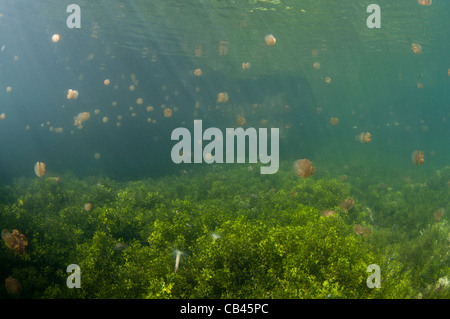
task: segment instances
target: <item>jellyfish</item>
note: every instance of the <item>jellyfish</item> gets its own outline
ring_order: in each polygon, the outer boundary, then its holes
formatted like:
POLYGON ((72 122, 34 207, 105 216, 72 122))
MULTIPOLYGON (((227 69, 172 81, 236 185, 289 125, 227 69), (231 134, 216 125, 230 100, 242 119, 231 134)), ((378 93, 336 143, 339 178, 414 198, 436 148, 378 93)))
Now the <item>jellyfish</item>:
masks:
POLYGON ((422 165, 424 162, 424 152, 422 151, 414 150, 412 154, 412 160, 415 165, 422 165))
POLYGON ((325 209, 327 210, 323 210, 321 213, 321 216, 326 217, 335 216, 336 214, 336 212, 331 210, 325 209))
POLYGON ((238 116, 237 120, 237 124, 240 126, 244 126, 246 123, 246 119, 244 117, 240 116, 238 116))
POLYGON ((102 122, 105 123, 107 123, 109 119, 109 118, 105 116, 105 117, 102 118, 102 122))
POLYGON ((122 251, 130 247, 128 246, 130 245, 128 245, 124 243, 120 242, 116 244, 113 248, 114 251, 122 251))
POLYGON ((217 102, 221 103, 225 103, 227 102, 229 97, 228 98, 228 93, 226 92, 222 92, 218 93, 218 95, 217 102))
POLYGON ((265 41, 268 46, 272 46, 275 45, 276 41, 275 37, 271 34, 267 34, 265 37, 265 41))
POLYGON ((60 35, 58 34, 54 34, 52 37, 52 42, 57 43, 60 39, 60 35))
POLYGON ((418 88, 421 89, 423 88, 423 84, 420 82, 418 82, 417 85, 418 88))
POLYGON ((293 167, 294 172, 297 176, 301 177, 306 178, 312 175, 315 169, 312 165, 312 162, 307 159, 299 159, 294 162, 293 167))
POLYGON ((1 234, 2 238, 8 247, 13 250, 17 253, 20 254, 24 253, 26 248, 28 244, 24 235, 19 233, 18 230, 13 230, 12 234, 11 232, 10 234, 8 230, 4 229, 1 234))
POLYGON ((321 67, 319 62, 317 61, 313 63, 313 68, 317 70, 321 69, 319 68, 321 67))
POLYGON ((143 99, 142 98, 138 98, 136 101, 137 104, 140 105, 143 103, 143 99))
POLYGON ((22 289, 21 285, 16 279, 11 276, 9 276, 9 277, 5 279, 5 287, 8 294, 13 295, 17 295, 21 293, 22 289))
POLYGON ((71 100, 69 99, 75 99, 77 98, 79 94, 77 90, 70 89, 68 90, 67 99, 71 100))
POLYGON ((110 84, 110 80, 109 79, 105 79, 104 81, 104 85, 107 86, 110 84))
POLYGON ((181 257, 185 255, 185 253, 177 249, 176 250, 175 249, 173 253, 175 256, 175 272, 177 272, 181 258, 181 257))
POLYGON ((426 6, 430 6, 432 4, 432 0, 418 0, 418 3, 421 5, 426 6))
POLYGON ((367 143, 371 142, 371 133, 367 132, 362 132, 362 133, 356 136, 355 139, 360 142, 363 143, 367 143))
POLYGON ((242 69, 244 70, 249 69, 251 68, 251 64, 248 62, 243 62, 242 65, 242 69))
POLYGON ((46 173, 46 167, 45 163, 41 162, 36 162, 34 166, 34 171, 37 176, 40 177, 44 176, 46 173))
POLYGON ((89 212, 92 208, 92 203, 87 203, 89 202, 85 203, 83 207, 85 211, 89 212))
POLYGON ((420 45, 416 43, 412 43, 412 47, 411 45, 412 51, 416 54, 421 54, 422 50, 421 46, 420 45))
POLYGON ((450 67, 448 70, 448 75, 450 78, 450 67))
POLYGON ((6 89, 7 94, 8 93, 12 91, 12 87, 10 86, 9 85, 6 89))
POLYGON ((435 220, 436 221, 440 221, 444 214, 444 208, 440 207, 442 208, 440 208, 436 211, 434 212, 433 216, 435 220))
POLYGON ((325 77, 325 81, 327 84, 331 83, 331 78, 329 77, 325 77))
POLYGON ((170 108, 165 108, 164 111, 164 115, 166 118, 170 118, 172 116, 173 112, 170 108))
POLYGON ((331 117, 333 118, 330 118, 330 124, 334 126, 338 125, 339 121, 339 119, 335 117, 331 117))
POLYGON ((134 91, 135 90, 135 86, 134 85, 130 85, 129 88, 130 91, 134 91))
POLYGON ((202 70, 199 68, 194 70, 194 75, 198 77, 202 75, 202 70))
POLYGON ((0 116, 0 120, 4 120, 6 117, 5 113, 1 113, 0 116))
POLYGON ((353 198, 349 198, 345 199, 340 205, 342 209, 343 207, 343 209, 348 211, 352 209, 354 205, 354 201, 353 198))

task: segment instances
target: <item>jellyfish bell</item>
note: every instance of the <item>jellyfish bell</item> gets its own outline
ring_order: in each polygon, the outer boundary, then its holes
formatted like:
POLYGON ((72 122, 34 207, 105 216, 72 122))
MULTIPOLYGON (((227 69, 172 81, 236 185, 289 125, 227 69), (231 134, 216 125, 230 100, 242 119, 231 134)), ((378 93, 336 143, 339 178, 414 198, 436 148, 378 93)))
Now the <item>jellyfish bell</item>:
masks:
POLYGON ((275 45, 276 41, 275 37, 271 34, 267 34, 265 37, 265 41, 268 46, 272 46, 275 45))
POLYGON ((217 102, 222 103, 226 103, 228 100, 229 99, 228 94, 227 92, 220 92, 219 94, 218 92, 217 102))
POLYGON ((432 4, 432 0, 418 0, 418 3, 421 5, 426 6, 430 6, 432 4))
POLYGON ((307 159, 298 159, 300 160, 296 160, 293 164, 293 170, 296 175, 300 177, 306 178, 312 175, 315 169, 316 168, 312 166, 312 162, 307 159))
POLYGON ((420 44, 414 43, 412 43, 411 47, 412 51, 416 54, 421 54, 422 50, 422 46, 421 48, 420 44))
POLYGON ((330 124, 334 126, 338 125, 339 121, 339 119, 335 117, 331 117, 333 118, 330 118, 330 124))
POLYGON ((60 39, 60 35, 58 34, 54 34, 52 37, 52 42, 57 43, 60 39))
POLYGON ((328 84, 332 82, 330 81, 332 81, 330 77, 325 77, 325 82, 328 84))
POLYGON ((415 165, 422 165, 424 162, 424 152, 422 151, 416 150, 412 152, 412 157, 411 155, 412 160, 415 165))
POLYGON ((194 70, 194 75, 198 77, 202 75, 202 70, 199 68, 194 70))
POLYGON ((170 108, 165 108, 164 111, 164 115, 166 118, 170 118, 172 116, 173 112, 170 108))
POLYGON ((110 84, 110 80, 109 79, 105 79, 104 81, 104 85, 107 86, 110 84))
POLYGON ((371 133, 367 132, 362 132, 362 133, 356 136, 355 139, 356 140, 362 143, 367 143, 371 142, 371 133))
POLYGON ((44 176, 46 173, 46 167, 45 163, 41 162, 36 162, 34 166, 34 171, 37 176, 40 177, 44 176))
POLYGON ((349 198, 345 199, 340 205, 342 209, 343 207, 343 209, 348 211, 352 209, 354 206, 354 202, 353 198, 349 198))
POLYGON ((319 62, 317 61, 313 63, 313 68, 317 70, 321 69, 319 68, 321 67, 319 62))
POLYGON ((331 210, 325 209, 327 210, 323 210, 321 213, 321 216, 326 217, 335 216, 336 214, 336 212, 331 210))

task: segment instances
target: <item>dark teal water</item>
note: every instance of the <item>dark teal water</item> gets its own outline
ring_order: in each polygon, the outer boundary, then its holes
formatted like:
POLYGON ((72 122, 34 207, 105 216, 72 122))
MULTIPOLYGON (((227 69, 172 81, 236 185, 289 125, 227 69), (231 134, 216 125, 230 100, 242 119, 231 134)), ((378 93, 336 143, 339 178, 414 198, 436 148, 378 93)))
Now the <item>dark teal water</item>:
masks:
POLYGON ((81 8, 81 29, 69 29, 66 25, 68 1, 5 1, 0 4, 0 46, 5 46, 0 55, 0 113, 5 113, 5 119, 0 122, 0 179, 3 184, 19 176, 32 177, 34 162, 46 162, 48 175, 55 176, 69 172, 80 176, 103 175, 116 179, 129 180, 175 174, 181 169, 190 169, 194 164, 179 166, 172 163, 169 152, 175 143, 169 139, 173 129, 182 126, 192 129, 193 119, 202 119, 205 127, 237 127, 236 120, 239 115, 246 119, 246 127, 280 127, 280 163, 290 163, 299 158, 308 158, 316 164, 317 174, 336 176, 352 170, 368 179, 389 176, 424 178, 449 164, 450 79, 449 2, 436 0, 428 8, 413 1, 378 1, 381 11, 381 29, 368 29, 366 8, 373 1, 197 1, 193 3, 178 1, 77 1, 81 8), (424 150, 425 164, 417 168, 410 160, 413 150, 424 150), (74 126, 74 116, 81 112, 90 112, 91 118, 80 129, 74 126), (370 131, 373 140, 365 145, 355 141, 355 135, 370 131), (270 32, 278 39, 274 47, 267 46, 263 37, 270 32), (78 89, 79 97, 75 100, 66 100, 67 89, 78 89), (217 102, 218 92, 228 92, 229 102, 222 104, 217 102), (165 119, 162 105, 175 110, 172 117, 165 119), (415 54, 411 49, 412 42, 421 44, 422 54, 415 54), (56 33, 62 35, 59 43, 52 43, 51 36, 56 33), (333 127, 328 120, 336 116, 340 123, 333 127), (199 67, 203 72, 201 77, 194 76, 193 71, 199 67), (242 62, 250 62, 251 68, 243 71, 242 62), (312 67, 317 60, 322 67, 318 70, 312 67), (111 80, 109 87, 102 84, 105 79, 111 80), (55 133, 55 128, 63 128, 63 133, 55 133), (94 153, 100 153, 101 159, 95 159, 94 153), (144 99, 141 105, 136 102, 138 98, 144 99))

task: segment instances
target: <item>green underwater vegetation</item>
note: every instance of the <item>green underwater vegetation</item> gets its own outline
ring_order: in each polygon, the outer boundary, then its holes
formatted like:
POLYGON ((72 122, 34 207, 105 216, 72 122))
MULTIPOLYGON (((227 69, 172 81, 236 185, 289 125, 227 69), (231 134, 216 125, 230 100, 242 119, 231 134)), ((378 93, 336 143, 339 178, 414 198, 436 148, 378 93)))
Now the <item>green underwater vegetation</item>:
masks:
POLYGON ((8 294, 5 288, 0 289, 0 297, 5 298, 409 298, 449 298, 450 294, 447 277, 450 270, 450 229, 446 214, 438 218, 432 214, 441 207, 446 210, 450 201, 450 167, 438 171, 424 183, 403 183, 391 188, 376 184, 367 186, 368 191, 362 192, 357 180, 352 182, 319 177, 299 178, 283 167, 277 175, 265 176, 251 166, 220 167, 212 166, 154 180, 150 179, 131 182, 118 182, 102 177, 80 179, 72 175, 65 175, 60 178, 19 178, 11 185, 0 188, 0 224, 3 229, 16 229, 26 237, 28 244, 24 253, 18 253, 2 242, 0 246, 0 272, 2 281, 11 276, 21 284, 20 294, 8 294), (81 289, 68 288, 66 267, 75 263, 81 268, 81 289), (369 275, 366 267, 375 263, 381 268, 381 288, 368 288, 366 281, 369 275), (347 198, 353 198, 356 205, 347 211, 339 205, 347 198), (85 208, 85 203, 91 203, 93 207, 85 208), (357 233, 358 227, 367 231, 357 233), (324 214, 327 209, 335 213, 324 214))

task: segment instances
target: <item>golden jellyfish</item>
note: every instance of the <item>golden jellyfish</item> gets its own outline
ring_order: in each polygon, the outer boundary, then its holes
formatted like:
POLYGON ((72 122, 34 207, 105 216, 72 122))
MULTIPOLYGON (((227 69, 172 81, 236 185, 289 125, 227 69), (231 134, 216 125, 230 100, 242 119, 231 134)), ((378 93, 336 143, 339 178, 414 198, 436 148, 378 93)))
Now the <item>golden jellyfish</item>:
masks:
POLYGON ((9 85, 6 89, 7 94, 8 93, 12 91, 12 87, 10 86, 9 85))
POLYGON ((194 75, 198 77, 202 75, 202 70, 199 68, 194 70, 194 75))
POLYGON ((440 207, 442 208, 440 208, 436 211, 434 212, 433 217, 435 220, 436 221, 440 221, 444 214, 444 208, 440 207))
POLYGON ((220 92, 219 94, 218 92, 217 102, 222 103, 226 103, 228 100, 229 99, 228 94, 227 92, 220 92))
POLYGON ((414 53, 417 54, 421 54, 422 50, 422 48, 419 44, 415 43, 412 43, 412 44, 411 48, 414 53))
POLYGON ((143 103, 143 99, 142 98, 138 98, 136 101, 137 104, 140 105, 143 103))
POLYGON ((430 6, 432 4, 432 0, 418 0, 418 3, 421 5, 426 6, 430 6))
POLYGON ((57 43, 60 39, 60 35, 58 34, 54 34, 51 39, 52 39, 52 42, 57 43))
POLYGON ((170 118, 172 116, 173 112, 170 108, 165 108, 164 111, 164 115, 166 118, 170 118))
POLYGON ((9 248, 13 250, 17 253, 20 254, 24 253, 27 246, 28 246, 28 242, 23 234, 20 234, 18 230, 14 230, 11 234, 7 229, 3 229, 1 233, 1 236, 3 240, 9 248))
POLYGON ((109 79, 105 79, 104 81, 104 85, 107 86, 110 84, 110 80, 109 79))
POLYGON ((333 118, 330 118, 330 124, 334 126, 338 125, 339 121, 339 119, 335 117, 331 117, 333 118))
POLYGON ((92 208, 92 203, 86 202, 88 203, 85 203, 83 208, 84 208, 85 211, 89 212, 92 208))
POLYGON ((36 162, 34 166, 34 171, 37 176, 40 177, 44 176, 46 173, 46 167, 45 163, 41 162, 36 162))
POLYGON ((327 210, 323 210, 321 213, 321 216, 326 217, 335 216, 336 214, 336 212, 331 210, 325 209, 327 210))
POLYGON ((236 121, 239 126, 244 126, 246 123, 246 119, 244 117, 240 116, 238 116, 237 121, 236 121))
POLYGON ((340 180, 343 182, 347 180, 347 175, 343 174, 339 176, 340 180))
POLYGON ((77 98, 79 94, 77 90, 69 89, 67 95, 67 99, 75 99, 77 98))
POLYGON ((0 116, 0 120, 4 120, 6 117, 5 113, 1 113, 0 116))
POLYGON ((312 165, 312 162, 307 159, 299 159, 294 162, 293 167, 294 172, 297 176, 301 177, 306 178, 312 175, 315 169, 312 165))
POLYGON ((130 91, 134 91, 135 90, 135 86, 134 85, 130 85, 129 88, 130 91))
POLYGON ((153 109, 153 106, 147 106, 146 110, 148 111, 146 112, 150 112, 153 111, 154 107, 153 109))
POLYGON ((109 118, 105 116, 105 117, 102 118, 103 123, 107 123, 109 119, 109 118))
POLYGON ((271 34, 269 34, 265 36, 265 41, 268 46, 272 46, 275 45, 276 41, 275 37, 271 34))
POLYGON ((244 70, 249 69, 251 68, 251 64, 248 62, 243 62, 242 65, 242 69, 244 70))
POLYGON ((342 209, 343 207, 343 209, 348 211, 352 209, 354 205, 354 201, 353 198, 349 198, 345 199, 340 205, 342 209))
POLYGON ((18 295, 21 293, 22 289, 21 285, 16 279, 11 276, 9 276, 9 277, 5 279, 5 287, 8 294, 13 295, 18 295))
POLYGON ((83 122, 89 119, 90 117, 90 112, 82 112, 75 116, 74 119, 74 125, 77 126, 81 126, 83 122))
POLYGON ((94 155, 94 158, 98 160, 101 158, 101 154, 98 152, 97 151, 94 155))
POLYGON ((362 132, 362 133, 356 136, 355 139, 360 142, 363 143, 367 143, 371 142, 371 133, 367 132, 362 132))
POLYGON ((450 78, 450 67, 448 70, 448 75, 450 78))
POLYGON ((313 63, 313 68, 317 70, 319 70, 321 66, 320 67, 320 63, 316 61, 316 62, 313 63))
POLYGON ((415 165, 422 165, 424 162, 424 152, 422 151, 414 150, 412 154, 412 160, 415 165))
POLYGON ((421 89, 423 88, 423 84, 420 82, 418 82, 417 85, 418 88, 421 89))
POLYGON ((332 81, 330 77, 325 77, 325 82, 328 84, 332 82, 330 81, 332 81))

